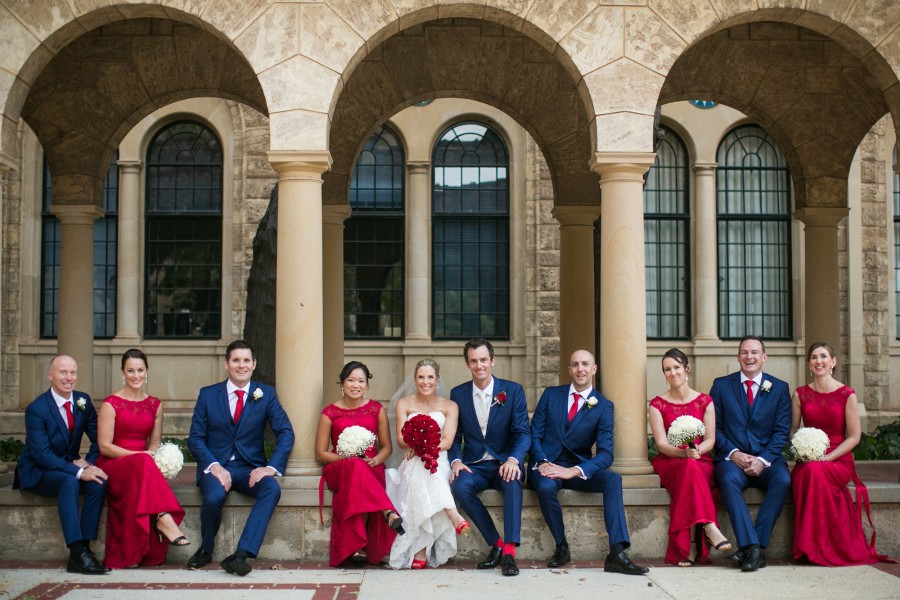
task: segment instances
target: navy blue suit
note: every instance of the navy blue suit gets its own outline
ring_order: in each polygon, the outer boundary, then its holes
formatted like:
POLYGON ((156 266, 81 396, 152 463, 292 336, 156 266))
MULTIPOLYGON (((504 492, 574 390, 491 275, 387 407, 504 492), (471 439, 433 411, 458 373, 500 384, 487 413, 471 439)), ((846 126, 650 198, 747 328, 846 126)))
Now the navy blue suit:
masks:
POLYGON ((92 445, 84 459, 92 464, 99 455, 97 440, 97 413, 88 394, 76 391, 72 392, 74 427, 71 434, 49 389, 28 405, 25 412, 26 441, 15 471, 13 489, 22 489, 42 496, 58 498, 58 510, 66 545, 79 541, 96 539, 105 492, 105 485, 92 482, 83 482, 76 479, 79 469, 72 461, 79 459, 82 436, 86 433, 92 445), (80 492, 85 492, 85 499, 80 515, 78 508, 80 492), (84 399, 84 409, 77 406, 80 399, 84 399))
POLYGON ((535 469, 529 469, 530 482, 537 492, 542 513, 558 546, 566 541, 562 511, 557 495, 561 487, 586 492, 603 493, 604 519, 610 545, 620 544, 626 549, 630 544, 623 504, 621 475, 608 470, 613 460, 614 404, 594 390, 585 390, 587 396, 581 396, 587 400, 592 397, 598 400, 592 408, 585 402, 572 421, 568 422, 568 402, 569 384, 545 389, 534 412, 531 425, 531 460, 534 464, 547 461, 566 467, 580 467, 587 479, 578 477, 566 480, 546 478, 535 469), (591 451, 596 445, 596 455, 591 451))
POLYGON ((740 548, 753 544, 766 548, 774 525, 781 512, 791 484, 786 462, 781 453, 787 443, 791 424, 791 401, 788 383, 764 373, 752 407, 748 405, 745 387, 741 384, 740 371, 715 379, 710 394, 714 401, 716 416, 716 478, 740 548), (734 449, 762 458, 771 463, 758 477, 747 476, 737 465, 726 459, 734 449), (742 493, 748 486, 764 490, 765 496, 754 525, 742 493), (762 391, 765 382, 772 382, 769 391, 762 391))
POLYGON ((453 493, 489 546, 493 546, 500 537, 498 530, 477 494, 490 487, 501 491, 504 497, 504 542, 518 544, 520 539, 522 500, 522 479, 505 482, 498 472, 502 463, 513 457, 519 462, 520 467, 524 467, 524 458, 530 444, 527 407, 523 388, 517 383, 494 377, 493 391, 494 400, 490 409, 486 432, 482 434, 473 400, 473 382, 469 381, 451 389, 451 399, 459 406, 459 422, 454 441, 448 453, 450 462, 460 459, 472 472, 461 471, 452 484, 453 493), (497 460, 480 461, 486 451, 497 460), (495 399, 503 392, 507 395, 502 405, 495 399))
POLYGON ((281 488, 274 477, 264 477, 253 487, 249 487, 249 475, 257 467, 272 466, 281 473, 285 472, 288 456, 294 444, 294 433, 290 422, 271 386, 251 382, 239 422, 233 424, 225 381, 201 389, 193 414, 188 441, 188 445, 197 462, 197 484, 202 493, 201 522, 202 549, 211 554, 221 521, 222 509, 227 493, 219 481, 210 473, 204 473, 212 463, 217 462, 231 473, 233 490, 256 499, 245 526, 236 548, 257 557, 271 517, 280 498, 281 488), (276 444, 271 457, 267 460, 264 449, 264 435, 267 422, 275 434, 276 444), (262 390, 262 398, 254 399, 256 390, 262 390))

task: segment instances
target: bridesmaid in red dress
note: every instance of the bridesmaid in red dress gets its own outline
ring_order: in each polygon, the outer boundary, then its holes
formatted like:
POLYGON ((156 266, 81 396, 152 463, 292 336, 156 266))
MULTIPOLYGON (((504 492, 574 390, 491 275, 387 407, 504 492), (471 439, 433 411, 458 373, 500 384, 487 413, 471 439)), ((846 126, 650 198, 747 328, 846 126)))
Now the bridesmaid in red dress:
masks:
POLYGON ((363 362, 351 361, 344 366, 339 377, 342 393, 341 400, 327 406, 322 412, 316 432, 316 459, 325 464, 320 485, 320 508, 322 503, 323 483, 333 492, 330 555, 329 565, 336 567, 349 558, 358 563, 378 564, 388 555, 397 533, 403 534, 402 519, 396 511, 385 490, 385 460, 393 453, 387 415, 378 401, 365 399, 371 373, 363 362), (364 457, 343 458, 334 451, 339 436, 344 429, 354 425, 364 427, 376 435, 377 443, 367 451, 364 457))
POLYGON ((108 514, 106 523, 105 562, 111 568, 130 568, 159 565, 165 562, 169 545, 184 546, 190 543, 178 528, 185 513, 150 454, 160 447, 163 417, 160 400, 145 393, 142 386, 147 382, 148 366, 146 355, 136 348, 124 352, 121 363, 125 387, 106 398, 102 404, 98 421, 98 443, 101 455, 96 463, 108 474, 107 487, 108 514))
POLYGON ((792 436, 800 426, 801 418, 804 426, 821 429, 828 435, 830 443, 823 461, 797 462, 791 474, 795 516, 793 554, 794 560, 805 559, 811 563, 827 566, 861 565, 884 561, 887 557, 876 554, 874 527, 870 542, 866 538, 862 525, 863 506, 871 526, 867 489, 857 476, 851 451, 860 441, 861 431, 857 397, 853 389, 835 380, 832 375, 837 360, 832 347, 823 341, 810 345, 807 355, 808 365, 814 380, 811 384, 797 388, 792 399, 792 436), (855 485, 857 502, 855 506, 847 486, 852 481, 855 485))
POLYGON ((714 467, 709 453, 715 445, 715 412, 711 397, 692 389, 688 384, 690 367, 687 356, 682 351, 673 348, 665 353, 662 360, 662 370, 669 387, 668 391, 649 402, 649 422, 659 453, 651 462, 663 485, 670 495, 670 514, 669 539, 665 561, 684 568, 707 561, 709 552, 707 542, 722 551, 731 550, 731 544, 717 527, 717 516, 713 486, 714 467), (672 421, 683 415, 693 416, 704 423, 706 435, 694 441, 695 449, 685 445, 675 447, 667 442, 667 433, 672 421), (698 529, 702 529, 702 535, 698 535, 698 529))

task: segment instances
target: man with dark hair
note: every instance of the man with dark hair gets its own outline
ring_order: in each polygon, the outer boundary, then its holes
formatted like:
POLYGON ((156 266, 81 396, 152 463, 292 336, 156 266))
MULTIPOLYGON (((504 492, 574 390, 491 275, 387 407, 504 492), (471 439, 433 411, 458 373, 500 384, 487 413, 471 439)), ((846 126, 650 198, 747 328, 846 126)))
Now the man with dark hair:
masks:
POLYGON ((526 400, 522 386, 517 383, 492 377, 492 369, 495 363, 493 346, 485 338, 474 338, 465 343, 464 354, 466 364, 472 374, 472 380, 453 388, 450 398, 459 405, 459 423, 454 441, 448 453, 452 471, 451 479, 454 495, 480 532, 491 549, 486 560, 476 566, 480 569, 494 568, 500 563, 503 576, 517 575, 519 571, 515 558, 516 549, 520 541, 522 498, 522 464, 530 443, 526 400), (489 487, 503 492, 504 537, 501 537, 492 519, 477 494, 489 487))
POLYGON ((283 475, 294 440, 292 426, 272 387, 250 380, 257 365, 250 344, 238 339, 227 346, 225 361, 228 380, 200 389, 191 424, 188 445, 197 462, 197 484, 202 493, 201 522, 201 546, 187 562, 189 569, 201 568, 212 560, 215 538, 221 522, 222 508, 228 493, 232 489, 255 500, 234 553, 222 560, 221 565, 227 572, 244 576, 252 570, 246 559, 256 557, 265 535, 269 521, 280 498, 281 489, 274 477, 283 475), (271 457, 267 459, 264 449, 264 436, 267 423, 275 434, 276 444, 271 457))

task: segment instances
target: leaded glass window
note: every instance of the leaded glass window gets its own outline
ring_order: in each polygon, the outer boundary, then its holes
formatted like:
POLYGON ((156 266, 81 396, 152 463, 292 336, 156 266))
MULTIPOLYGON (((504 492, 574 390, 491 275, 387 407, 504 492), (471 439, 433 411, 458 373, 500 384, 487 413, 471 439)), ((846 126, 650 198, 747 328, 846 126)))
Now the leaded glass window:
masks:
POLYGON ((792 339, 791 204, 789 172, 781 152, 763 129, 754 125, 735 128, 721 142, 717 152, 717 227, 719 294, 719 336, 724 339, 738 339, 748 334, 770 339, 792 339))

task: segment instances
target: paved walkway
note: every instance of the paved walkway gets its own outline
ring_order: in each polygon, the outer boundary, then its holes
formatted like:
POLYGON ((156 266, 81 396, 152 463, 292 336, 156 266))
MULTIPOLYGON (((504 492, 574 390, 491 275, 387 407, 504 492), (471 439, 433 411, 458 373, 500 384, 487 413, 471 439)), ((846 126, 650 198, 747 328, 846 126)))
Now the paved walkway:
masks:
POLYGON ((541 563, 525 562, 518 577, 503 578, 498 571, 478 571, 469 563, 419 571, 396 572, 385 568, 332 569, 322 564, 254 562, 254 571, 242 579, 211 566, 197 572, 178 568, 156 568, 114 571, 107 576, 83 576, 67 574, 62 563, 25 563, 2 561, 0 565, 0 598, 141 600, 147 598, 162 598, 230 600, 244 598, 283 600, 396 600, 415 599, 438 600, 598 598, 613 593, 617 599, 682 600, 732 600, 770 598, 833 600, 861 597, 871 600, 900 599, 900 565, 829 568, 778 563, 754 573, 742 573, 719 563, 686 569, 650 563, 650 575, 641 577, 603 573, 601 564, 578 562, 568 569, 548 570, 541 563))

